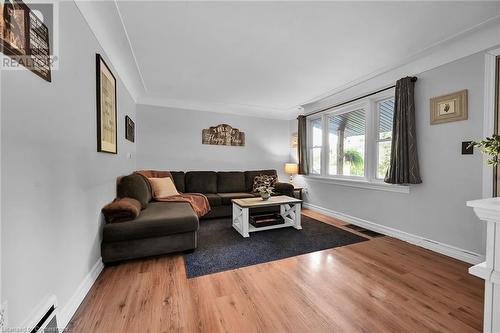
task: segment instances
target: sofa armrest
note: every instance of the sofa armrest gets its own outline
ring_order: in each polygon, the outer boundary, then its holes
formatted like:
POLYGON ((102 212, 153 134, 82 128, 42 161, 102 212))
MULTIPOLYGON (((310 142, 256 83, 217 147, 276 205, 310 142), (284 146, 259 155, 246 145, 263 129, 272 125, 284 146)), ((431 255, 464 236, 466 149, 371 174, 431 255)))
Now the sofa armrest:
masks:
POLYGON ((293 185, 289 183, 277 182, 276 184, 275 182, 274 188, 275 192, 280 193, 278 194, 285 195, 291 197, 295 196, 294 195, 294 187, 293 185))

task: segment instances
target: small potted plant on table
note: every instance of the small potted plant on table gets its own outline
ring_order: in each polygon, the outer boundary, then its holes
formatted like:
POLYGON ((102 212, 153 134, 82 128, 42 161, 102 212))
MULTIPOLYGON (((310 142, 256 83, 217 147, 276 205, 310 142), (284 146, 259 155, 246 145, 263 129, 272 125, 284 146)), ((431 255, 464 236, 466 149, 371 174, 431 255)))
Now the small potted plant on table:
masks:
POLYGON ((256 190, 260 195, 263 201, 268 200, 273 192, 274 188, 269 186, 261 186, 256 189, 256 190))

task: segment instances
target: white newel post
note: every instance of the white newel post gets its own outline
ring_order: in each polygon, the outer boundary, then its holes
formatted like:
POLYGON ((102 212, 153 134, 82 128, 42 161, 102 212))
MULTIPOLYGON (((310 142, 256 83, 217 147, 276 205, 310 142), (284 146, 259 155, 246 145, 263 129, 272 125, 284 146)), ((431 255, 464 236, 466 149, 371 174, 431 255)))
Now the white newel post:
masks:
POLYGON ((479 219, 487 223, 486 260, 486 261, 470 268, 469 273, 485 280, 484 317, 484 332, 500 332, 500 197, 480 200, 468 201, 467 206, 472 207, 479 219))

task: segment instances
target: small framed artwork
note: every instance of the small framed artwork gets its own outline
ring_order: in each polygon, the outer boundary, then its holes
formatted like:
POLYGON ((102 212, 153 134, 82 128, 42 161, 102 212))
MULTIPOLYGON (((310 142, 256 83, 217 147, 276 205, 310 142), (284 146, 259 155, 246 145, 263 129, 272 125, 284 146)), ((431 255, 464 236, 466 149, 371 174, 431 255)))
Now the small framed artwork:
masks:
POLYGON ((103 152, 117 154, 117 107, 116 84, 116 79, 107 65, 100 55, 96 53, 96 76, 97 98, 97 152, 103 152))
POLYGON ((298 146, 298 132, 294 132, 293 134, 292 132, 291 143, 291 147, 293 148, 297 148, 298 146))
POLYGON ((129 116, 127 116, 129 115, 125 116, 125 124, 126 126, 125 131, 125 135, 126 139, 132 142, 135 142, 135 124, 129 116))
POLYGON ((468 120, 468 101, 467 90, 463 90, 457 92, 437 97, 431 98, 430 103, 431 113, 430 117, 430 121, 431 125, 449 122, 464 120, 468 120))
POLYGON ((0 38, 2 42, 2 48, 1 50, 4 54, 14 56, 24 56, 28 55, 29 48, 28 45, 30 41, 29 38, 29 17, 30 9, 21 1, 1 1, 0 6, 1 13, 0 28, 0 38))

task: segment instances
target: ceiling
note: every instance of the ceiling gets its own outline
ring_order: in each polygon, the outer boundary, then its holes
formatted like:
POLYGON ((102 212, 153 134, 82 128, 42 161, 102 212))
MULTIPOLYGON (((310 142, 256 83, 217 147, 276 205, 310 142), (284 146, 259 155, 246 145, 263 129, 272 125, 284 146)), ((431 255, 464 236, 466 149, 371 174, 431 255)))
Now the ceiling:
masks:
POLYGON ((266 113, 278 117, 289 114, 299 106, 348 83, 414 56, 429 48, 492 19, 500 16, 500 2, 203 2, 117 1, 115 5, 129 43, 129 48, 141 80, 140 101, 144 103, 224 112, 229 109, 242 110, 249 115, 266 113))

